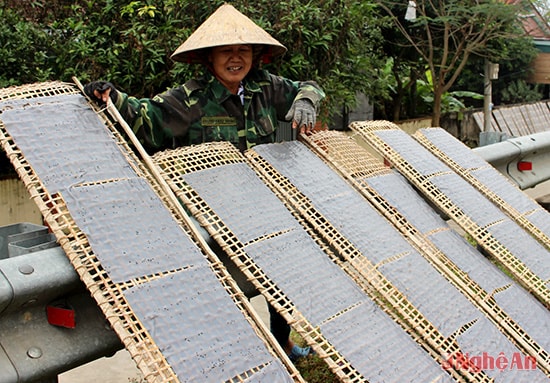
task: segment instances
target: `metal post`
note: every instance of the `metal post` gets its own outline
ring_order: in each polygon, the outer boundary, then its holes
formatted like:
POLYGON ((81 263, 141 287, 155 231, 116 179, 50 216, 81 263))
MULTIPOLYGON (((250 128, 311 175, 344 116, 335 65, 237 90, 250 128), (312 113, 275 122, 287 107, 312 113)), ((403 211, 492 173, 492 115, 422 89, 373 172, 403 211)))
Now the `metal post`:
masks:
POLYGON ((490 64, 486 59, 484 67, 484 107, 483 111, 484 121, 483 131, 486 132, 490 131, 491 125, 491 112, 492 90, 492 86, 491 81, 489 77, 489 68, 490 64))
POLYGON ((484 122, 483 131, 487 132, 491 131, 492 107, 492 80, 498 79, 498 72, 499 66, 486 60, 485 59, 484 72, 484 113, 483 111, 484 118, 484 122))

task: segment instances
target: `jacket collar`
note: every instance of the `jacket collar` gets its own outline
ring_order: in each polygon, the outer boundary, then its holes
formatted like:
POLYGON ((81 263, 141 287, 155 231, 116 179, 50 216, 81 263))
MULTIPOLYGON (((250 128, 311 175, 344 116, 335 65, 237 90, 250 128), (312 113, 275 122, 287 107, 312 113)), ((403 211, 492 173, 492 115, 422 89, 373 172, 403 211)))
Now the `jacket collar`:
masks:
MULTIPOLYGON (((189 96, 195 91, 210 87, 213 95, 217 103, 222 103, 232 95, 227 88, 225 88, 211 72, 207 71, 200 80, 192 80, 187 82, 186 86, 189 96)), ((245 89, 245 93, 252 93, 261 92, 261 88, 257 81, 262 76, 261 71, 253 69, 251 71, 243 81, 243 84, 245 89)))

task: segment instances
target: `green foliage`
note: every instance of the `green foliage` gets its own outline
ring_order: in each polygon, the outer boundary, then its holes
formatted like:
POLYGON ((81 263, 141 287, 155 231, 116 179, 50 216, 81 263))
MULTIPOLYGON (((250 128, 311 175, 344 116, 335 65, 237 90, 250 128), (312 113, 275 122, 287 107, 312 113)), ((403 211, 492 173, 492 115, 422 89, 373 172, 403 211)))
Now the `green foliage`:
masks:
POLYGON ((29 82, 44 81, 54 74, 52 64, 53 45, 48 31, 24 20, 12 10, 0 8, 0 19, 2 19, 2 23, 0 23, 0 58, 0 87, 5 87, 29 82))
MULTIPOLYGON (((483 100, 484 96, 478 93, 470 91, 456 91, 443 92, 441 100, 441 109, 442 113, 462 113, 467 107, 463 99, 469 98, 472 99, 483 100)), ((418 80, 416 84, 417 95, 424 101, 427 112, 433 104, 434 98, 434 89, 433 82, 430 71, 426 71, 425 76, 426 80, 418 80)))
POLYGON ((73 16, 62 19, 54 24, 54 28, 61 32, 59 38, 65 47, 58 57, 58 65, 64 69, 60 77, 67 79, 75 75, 85 81, 100 79, 107 79, 113 82, 124 91, 139 96, 151 96, 173 85, 170 73, 173 64, 169 59, 169 55, 180 42, 182 29, 178 27, 182 22, 175 18, 176 13, 167 11, 173 8, 175 1, 156 2, 154 6, 142 1, 120 2, 106 0, 75 3, 72 8, 73 16))
MULTIPOLYGON (((528 102, 539 100, 542 96, 542 92, 539 87, 532 84, 528 84, 527 80, 529 75, 529 66, 539 52, 529 38, 522 38, 520 39, 504 39, 496 40, 491 42, 494 48, 502 52, 502 57, 497 61, 499 65, 499 70, 498 79, 492 81, 492 100, 495 105, 528 102)), ((482 94, 484 90, 484 79, 483 75, 484 71, 485 60, 480 57, 472 57, 468 64, 459 78, 454 88, 456 90, 471 90, 482 94)), ((482 107, 482 103, 478 103, 478 107, 482 107)))
MULTIPOLYGON (((0 49, 3 59, 0 65, 0 87, 49 80, 70 81, 74 75, 84 83, 96 79, 111 80, 119 89, 138 97, 150 97, 197 75, 203 68, 171 61, 170 55, 224 0, 197 2, 174 0, 3 0, 0 4, 0 15, 4 21, 0 27, 0 49)), ((274 73, 296 80, 314 79, 323 87, 328 97, 324 105, 324 117, 345 107, 354 108, 357 91, 366 94, 378 110, 385 108, 406 111, 406 118, 415 117, 424 110, 425 98, 418 97, 416 81, 423 78, 427 62, 397 28, 393 18, 385 13, 380 15, 379 5, 391 3, 382 1, 377 4, 360 0, 322 0, 314 1, 284 0, 277 2, 269 0, 232 0, 232 4, 289 48, 286 55, 265 67, 274 73)), ((446 24, 455 28, 467 25, 477 28, 487 24, 480 21, 480 14, 487 16, 496 6, 493 1, 474 2, 448 2, 445 9, 428 11, 425 16, 421 15, 415 24, 404 24, 419 45, 425 44, 418 26, 433 25, 435 56, 442 36, 441 30, 446 24), (435 11, 446 12, 444 17, 435 11)), ((477 48, 480 55, 491 54, 494 61, 498 59, 503 76, 528 66, 523 59, 529 58, 524 38, 490 38, 485 48, 477 48)), ((478 70, 473 66, 469 73, 452 89, 444 90, 443 95, 459 91, 483 92, 478 70)), ((506 82, 493 82, 495 99, 503 91, 503 101, 511 99, 512 89, 507 94, 501 85, 506 82)), ((407 2, 403 1, 391 6, 401 22, 407 2)), ((437 73, 444 73, 446 82, 452 75, 452 68, 441 65, 437 73)), ((530 90, 518 84, 515 90, 518 95, 532 96, 530 90)), ((459 104, 453 99, 447 104, 444 95, 442 108, 456 108, 459 104)), ((454 42, 460 43, 460 29, 456 29, 454 42)), ((399 117, 398 113, 389 113, 386 118, 399 117)))
POLYGON ((539 86, 535 86, 528 84, 522 80, 513 80, 515 81, 508 82, 504 88, 500 92, 500 99, 502 103, 507 104, 513 104, 531 102, 539 101, 542 97, 542 91, 539 86))
POLYGON ((275 71, 294 79, 314 79, 322 85, 329 97, 335 101, 331 105, 341 108, 342 104, 353 107, 355 103, 355 94, 359 91, 371 96, 381 91, 384 92, 387 85, 377 77, 377 69, 383 64, 381 51, 379 50, 381 39, 380 29, 374 7, 371 3, 362 1, 342 1, 332 0, 304 2, 297 0, 288 0, 277 3, 265 1, 265 6, 256 6, 256 12, 270 8, 272 13, 268 15, 270 23, 266 29, 289 47, 289 55, 274 65, 275 71))
MULTIPOLYGON (((396 59, 393 72, 397 81, 397 90, 404 90, 408 85, 409 97, 415 102, 417 87, 405 84, 408 77, 422 78, 427 67, 431 73, 433 89, 433 104, 430 111, 432 115, 432 124, 438 125, 441 112, 449 108, 458 108, 459 104, 449 97, 466 66, 473 59, 488 59, 494 63, 515 58, 508 49, 512 41, 525 46, 530 44, 520 27, 518 20, 519 6, 490 0, 480 1, 475 0, 439 2, 433 2, 426 0, 416 0, 417 18, 413 20, 404 20, 407 2, 392 3, 380 0, 376 2, 391 18, 391 24, 382 32, 391 41, 383 46, 388 55, 396 59)), ((462 90, 476 92, 478 84, 483 84, 483 80, 470 83, 462 82, 462 90)), ((396 96, 399 102, 403 104, 403 95, 398 92, 396 96)), ((415 113, 421 113, 425 110, 416 108, 415 113)))
MULTIPOLYGON (((69 81, 74 75, 84 82, 99 79, 109 80, 122 90, 137 97, 149 97, 195 76, 202 68, 172 61, 169 56, 198 26, 225 1, 219 0, 204 2, 183 2, 179 0, 85 0, 69 1, 63 0, 39 1, 10 0, 4 11, 15 15, 16 10, 22 12, 18 19, 22 24, 8 23, 0 28, 8 29, 8 25, 18 25, 20 30, 11 32, 11 39, 16 46, 4 55, 9 60, 22 60, 33 67, 8 68, 0 74, 3 85, 40 81, 50 79, 69 81), (28 30, 33 31, 32 37, 22 43, 20 36, 31 36, 28 30)), ((376 75, 380 54, 376 51, 380 36, 372 5, 364 1, 342 0, 305 1, 285 0, 280 2, 236 0, 231 3, 290 49, 284 57, 266 66, 272 72, 296 80, 314 79, 318 82, 329 96, 324 106, 326 114, 345 105, 354 106, 356 92, 360 91, 372 96, 385 91, 386 86, 376 75)))

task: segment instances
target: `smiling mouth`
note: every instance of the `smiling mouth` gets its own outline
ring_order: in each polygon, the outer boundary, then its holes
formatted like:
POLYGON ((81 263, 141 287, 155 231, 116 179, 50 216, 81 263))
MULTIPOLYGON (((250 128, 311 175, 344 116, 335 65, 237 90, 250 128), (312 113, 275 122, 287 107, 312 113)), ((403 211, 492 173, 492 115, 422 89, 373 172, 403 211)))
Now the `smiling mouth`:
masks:
POLYGON ((233 72, 237 71, 242 70, 243 67, 241 66, 234 66, 230 67, 227 67, 228 71, 233 72))

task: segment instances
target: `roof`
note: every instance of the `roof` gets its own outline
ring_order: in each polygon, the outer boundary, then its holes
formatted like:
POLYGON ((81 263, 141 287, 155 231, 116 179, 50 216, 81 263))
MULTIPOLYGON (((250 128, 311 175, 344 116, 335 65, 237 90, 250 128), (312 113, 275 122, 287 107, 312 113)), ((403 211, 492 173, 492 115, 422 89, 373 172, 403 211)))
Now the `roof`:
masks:
POLYGON ((527 2, 519 0, 505 0, 505 4, 521 5, 523 10, 519 16, 526 34, 532 37, 536 40, 550 40, 550 26, 547 21, 532 2, 527 2))

